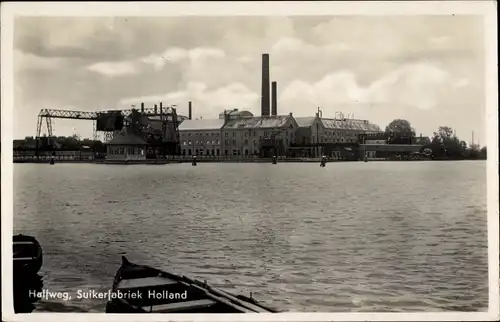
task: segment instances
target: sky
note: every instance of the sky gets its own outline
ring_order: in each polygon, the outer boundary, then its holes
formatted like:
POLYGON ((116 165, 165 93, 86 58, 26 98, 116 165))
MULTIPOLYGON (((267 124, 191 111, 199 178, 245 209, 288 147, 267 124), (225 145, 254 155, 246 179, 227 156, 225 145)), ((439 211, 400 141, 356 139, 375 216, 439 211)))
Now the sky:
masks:
MULTIPOLYGON (((223 109, 244 109, 260 116, 261 53, 269 53, 271 80, 278 82, 278 115, 291 113, 295 116, 313 116, 319 106, 324 117, 334 117, 336 112, 373 122, 384 128, 392 119, 407 118, 418 134, 431 135, 441 124, 453 127, 460 138, 470 143, 473 130, 475 143, 486 143, 484 76, 484 28, 481 16, 375 16, 179 17, 17 17, 14 23, 14 139, 35 135, 37 116, 41 108, 92 111, 126 108, 144 102, 148 108, 161 101, 165 105, 175 104, 180 114, 187 115, 188 101, 193 101, 193 117, 216 118, 223 109)), ((92 137, 92 121, 53 119, 54 135, 78 134, 84 137, 92 137)))

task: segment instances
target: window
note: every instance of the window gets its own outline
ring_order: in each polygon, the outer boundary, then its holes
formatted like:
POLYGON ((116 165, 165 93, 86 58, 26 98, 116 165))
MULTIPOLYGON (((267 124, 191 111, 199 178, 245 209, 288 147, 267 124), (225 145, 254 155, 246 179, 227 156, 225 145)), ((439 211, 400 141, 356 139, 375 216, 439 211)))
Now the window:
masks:
POLYGON ((220 144, 220 140, 216 140, 216 144, 219 145, 220 144))
POLYGON ((236 145, 236 140, 232 140, 232 144, 235 145, 236 145))
POLYGON ((254 138, 257 134, 257 132, 254 132, 253 134, 254 138))
POLYGON ((183 141, 183 145, 185 146, 186 145, 186 141, 183 141))
POLYGON ((228 132, 225 132, 225 136, 227 137, 228 136, 228 132))
POLYGON ((188 141, 188 145, 192 145, 192 142, 190 141, 188 141))
POLYGON ((236 136, 236 132, 235 132, 232 133, 234 138, 236 136))
POLYGON ((209 145, 210 143, 210 141, 206 141, 206 144, 209 145))
POLYGON ((191 133, 188 133, 187 136, 191 136, 191 133))
POLYGON ((228 150, 225 150, 224 154, 227 156, 228 154, 228 150))
POLYGON ((244 134, 245 138, 246 137, 248 133, 246 131, 244 134))
POLYGON ((248 139, 245 139, 245 145, 248 145, 248 139))
POLYGON ((225 140, 225 143, 226 145, 229 144, 229 140, 225 140))
POLYGON ((192 153, 191 149, 188 149, 188 155, 192 155, 192 153))
POLYGON ((253 142, 255 147, 257 144, 257 140, 254 140, 253 142))
POLYGON ((218 148, 216 151, 216 155, 219 156, 220 155, 220 151, 218 148))

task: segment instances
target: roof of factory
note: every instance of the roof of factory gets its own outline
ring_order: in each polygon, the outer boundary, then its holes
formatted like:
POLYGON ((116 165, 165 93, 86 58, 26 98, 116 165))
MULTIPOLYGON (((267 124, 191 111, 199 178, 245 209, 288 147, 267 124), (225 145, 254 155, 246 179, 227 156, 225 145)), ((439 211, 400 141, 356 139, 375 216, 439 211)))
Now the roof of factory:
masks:
POLYGON ((316 117, 295 117, 295 119, 299 127, 309 127, 313 125, 315 120, 316 120, 316 117))
POLYGON ((321 123, 322 121, 324 127, 329 129, 354 130, 368 131, 373 132, 377 132, 381 131, 380 126, 373 124, 366 120, 350 119, 331 119, 321 118, 321 123))
POLYGON ((223 127, 224 123, 224 119, 207 119, 191 120, 187 119, 189 120, 184 120, 179 126, 179 131, 202 130, 219 130, 223 127))
POLYGON ((287 115, 281 116, 280 115, 276 116, 254 117, 235 119, 229 119, 223 129, 239 129, 262 128, 277 128, 285 126, 291 118, 293 121, 293 116, 287 115))

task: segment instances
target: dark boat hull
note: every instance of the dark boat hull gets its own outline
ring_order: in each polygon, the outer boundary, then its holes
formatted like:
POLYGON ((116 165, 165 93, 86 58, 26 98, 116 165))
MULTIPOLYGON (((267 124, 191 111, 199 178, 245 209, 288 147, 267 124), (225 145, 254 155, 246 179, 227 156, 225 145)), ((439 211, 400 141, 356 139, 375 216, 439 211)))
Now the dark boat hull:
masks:
POLYGON ((260 312, 273 313, 277 311, 262 305, 255 300, 244 296, 238 296, 216 289, 205 283, 162 271, 148 266, 131 263, 123 256, 122 264, 115 277, 112 288, 112 294, 116 297, 107 302, 106 313, 251 313, 260 312))
POLYGON ((43 262, 42 249, 39 243, 34 237, 23 235, 15 235, 13 238, 13 289, 14 311, 17 313, 31 313, 35 308, 34 304, 39 298, 34 294, 42 291, 43 287, 42 277, 38 273, 41 268, 43 262))
POLYGON ((43 263, 42 249, 38 241, 34 237, 23 235, 14 235, 13 238, 13 263, 14 271, 19 272, 32 274, 36 274, 40 269, 43 263))

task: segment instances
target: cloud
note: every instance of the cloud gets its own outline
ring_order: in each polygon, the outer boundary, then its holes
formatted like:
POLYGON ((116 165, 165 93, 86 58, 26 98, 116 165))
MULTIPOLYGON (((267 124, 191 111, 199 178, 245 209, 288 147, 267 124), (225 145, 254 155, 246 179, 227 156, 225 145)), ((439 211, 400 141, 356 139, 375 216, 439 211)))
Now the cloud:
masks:
POLYGON ((235 108, 255 111, 259 110, 260 95, 250 90, 244 85, 240 83, 233 83, 225 86, 210 90, 204 83, 192 82, 187 84, 186 88, 179 91, 139 97, 132 97, 121 100, 120 104, 126 106, 143 102, 147 104, 156 104, 160 102, 167 105, 185 106, 187 101, 192 101, 194 109, 198 116, 202 116, 206 118, 215 118, 225 109, 230 109, 235 108))
POLYGON ((136 74, 139 70, 134 64, 133 62, 128 62, 106 62, 96 63, 91 65, 87 67, 88 70, 110 77, 115 77, 119 76, 136 74))
MULTIPOLYGON (((117 18, 89 17, 16 17, 14 35, 16 84, 15 101, 20 117, 35 120, 40 106, 46 104, 55 108, 70 106, 77 110, 96 110, 123 107, 124 102, 136 105, 144 100, 154 103, 162 102, 178 105, 181 113, 186 113, 187 101, 193 101, 196 114, 212 118, 225 108, 244 108, 259 114, 261 53, 271 53, 271 79, 278 82, 279 112, 297 115, 313 115, 319 105, 327 116, 333 116, 335 110, 352 113, 380 124, 386 124, 396 117, 408 118, 417 129, 433 131, 439 122, 465 129, 472 128, 479 134, 483 127, 480 113, 484 99, 484 26, 480 16, 404 16, 377 17, 373 16, 245 17, 185 17, 121 17, 117 18)), ((32 126, 24 126, 20 120, 17 130, 20 136, 33 134, 32 126)))
POLYGON ((216 48, 201 47, 201 48, 186 49, 177 47, 171 47, 173 48, 168 48, 160 54, 152 54, 128 61, 106 62, 101 62, 92 64, 86 67, 88 70, 110 77, 125 76, 140 73, 146 71, 145 66, 152 66, 155 71, 162 71, 167 63, 175 64, 187 61, 187 63, 192 65, 197 64, 199 65, 208 64, 210 59, 221 59, 225 57, 224 51, 216 48))
POLYGON ((25 53, 19 50, 14 50, 14 68, 18 71, 33 70, 31 71, 54 70, 60 68, 65 68, 69 64, 69 60, 64 58, 56 57, 42 57, 28 53, 25 53))
POLYGON ((453 84, 454 89, 455 88, 460 88, 468 86, 470 82, 469 81, 467 78, 462 78, 458 80, 453 84))
POLYGON ((204 63, 211 58, 220 59, 225 57, 225 52, 222 50, 217 48, 203 47, 194 48, 189 50, 182 48, 176 47, 171 48, 167 48, 163 53, 159 54, 152 54, 141 58, 138 60, 144 62, 142 63, 153 65, 156 70, 160 70, 164 68, 165 64, 168 62, 173 63, 177 63, 182 61, 186 59, 190 60, 191 63, 195 62, 204 63))
POLYGON ((441 89, 449 85, 450 77, 449 73, 434 65, 421 63, 405 65, 384 75, 367 86, 362 86, 357 83, 355 74, 346 70, 328 74, 318 81, 310 83, 299 80, 292 81, 289 85, 284 88, 280 96, 280 102, 284 105, 295 110, 300 114, 300 109, 310 106, 309 111, 316 106, 321 106, 330 108, 377 105, 396 106, 403 106, 421 109, 430 109, 437 105, 441 89))

